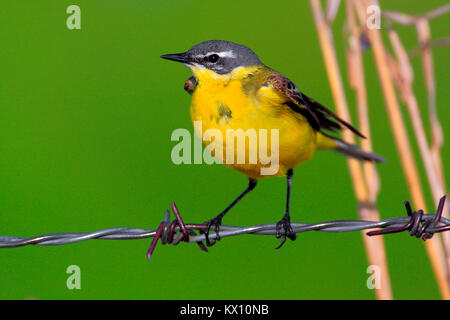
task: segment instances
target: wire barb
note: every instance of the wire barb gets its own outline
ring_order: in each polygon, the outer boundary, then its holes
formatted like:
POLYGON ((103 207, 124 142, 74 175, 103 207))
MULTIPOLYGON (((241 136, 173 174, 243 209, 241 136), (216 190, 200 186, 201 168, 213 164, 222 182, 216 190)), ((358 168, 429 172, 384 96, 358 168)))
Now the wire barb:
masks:
MULTIPOLYGON (((147 258, 150 259, 159 240, 163 245, 169 243, 176 245, 182 242, 196 242, 203 251, 208 251, 204 243, 207 224, 185 224, 176 205, 173 201, 171 208, 175 218, 171 223, 170 218, 170 210, 166 211, 163 219, 156 230, 149 230, 134 228, 112 228, 86 233, 57 233, 42 235, 30 238, 25 238, 13 236, 0 236, 0 248, 13 248, 28 245, 62 245, 94 239, 109 240, 123 240, 153 238, 147 252, 147 258)), ((405 206, 408 217, 397 217, 379 221, 355 220, 345 220, 329 221, 311 224, 307 223, 290 223, 294 233, 299 233, 311 231, 332 232, 347 232, 378 228, 383 230, 370 231, 366 235, 371 236, 402 232, 408 230, 410 235, 425 240, 429 239, 436 233, 450 230, 450 220, 442 216, 445 200, 445 195, 440 200, 436 214, 425 214, 423 210, 413 211, 409 202, 405 200, 405 206)), ((267 235, 276 235, 277 230, 276 223, 270 223, 244 227, 221 225, 218 232, 209 234, 209 238, 213 239, 240 235, 244 234, 267 235)))
MULTIPOLYGON (((170 213, 168 209, 166 212, 163 220, 160 224, 153 238, 149 248, 147 252, 147 259, 150 260, 153 252, 159 239, 160 239, 162 244, 171 243, 175 245, 179 244, 182 241, 189 242, 190 238, 190 235, 196 235, 195 230, 205 230, 207 226, 206 224, 198 224, 196 225, 190 224, 188 229, 184 223, 175 202, 172 202, 171 209, 174 214, 176 219, 170 222, 170 213), (176 233, 179 229, 182 233, 176 233)), ((202 241, 197 241, 197 243, 201 249, 206 252, 208 251, 206 247, 202 241)))
POLYGON ((442 232, 450 230, 450 226, 446 225, 442 226, 438 226, 441 219, 446 198, 445 194, 440 200, 436 213, 434 216, 433 220, 429 220, 425 221, 422 220, 424 214, 423 210, 419 210, 413 212, 409 201, 405 201, 405 205, 407 213, 410 219, 404 226, 392 228, 388 228, 384 230, 372 231, 367 233, 368 236, 372 236, 385 234, 389 234, 401 232, 408 230, 410 235, 419 238, 421 237, 424 241, 431 239, 434 233, 442 232))

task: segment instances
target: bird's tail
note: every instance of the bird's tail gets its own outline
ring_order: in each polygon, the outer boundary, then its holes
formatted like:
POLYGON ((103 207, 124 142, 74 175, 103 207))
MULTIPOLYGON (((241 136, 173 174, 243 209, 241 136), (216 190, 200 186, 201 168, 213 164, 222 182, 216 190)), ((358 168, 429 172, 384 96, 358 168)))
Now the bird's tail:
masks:
POLYGON ((319 133, 317 140, 317 149, 329 149, 354 158, 361 160, 381 162, 386 162, 386 159, 378 154, 366 151, 355 145, 352 145, 345 142, 338 138, 319 133))

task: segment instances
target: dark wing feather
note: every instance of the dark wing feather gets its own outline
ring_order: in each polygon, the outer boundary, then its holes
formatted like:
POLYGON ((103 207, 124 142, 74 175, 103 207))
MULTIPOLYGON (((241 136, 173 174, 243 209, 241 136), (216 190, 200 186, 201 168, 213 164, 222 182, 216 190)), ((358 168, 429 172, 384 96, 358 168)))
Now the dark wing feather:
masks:
POLYGON ((272 84, 274 89, 285 95, 288 99, 287 105, 294 111, 299 113, 306 117, 308 121, 315 130, 319 131, 323 129, 333 131, 341 129, 344 126, 360 137, 365 138, 359 131, 350 124, 322 105, 299 91, 295 84, 283 75, 277 73, 269 75, 268 80, 272 84))

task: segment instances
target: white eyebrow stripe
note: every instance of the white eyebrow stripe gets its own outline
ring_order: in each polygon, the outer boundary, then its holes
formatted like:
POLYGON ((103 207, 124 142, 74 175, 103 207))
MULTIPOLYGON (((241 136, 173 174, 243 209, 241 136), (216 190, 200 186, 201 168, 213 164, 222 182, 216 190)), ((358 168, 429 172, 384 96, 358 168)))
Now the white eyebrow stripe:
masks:
POLYGON ((217 53, 220 57, 225 58, 223 57, 234 58, 236 57, 232 50, 228 50, 230 51, 225 51, 217 53))

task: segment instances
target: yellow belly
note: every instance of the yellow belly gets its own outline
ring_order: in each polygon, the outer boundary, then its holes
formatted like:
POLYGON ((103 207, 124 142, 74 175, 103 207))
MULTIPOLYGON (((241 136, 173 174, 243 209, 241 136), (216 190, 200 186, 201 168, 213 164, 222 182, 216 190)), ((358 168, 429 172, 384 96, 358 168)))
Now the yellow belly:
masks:
POLYGON ((201 120, 201 130, 198 124, 194 125, 197 136, 202 137, 203 144, 222 148, 222 152, 217 153, 213 152, 213 156, 226 165, 235 169, 252 178, 260 178, 270 176, 281 176, 286 174, 287 170, 293 168, 302 162, 311 158, 316 148, 316 133, 303 116, 290 110, 287 106, 277 107, 267 102, 260 101, 254 97, 250 97, 243 93, 240 80, 234 80, 223 83, 219 81, 205 85, 200 84, 193 94, 190 112, 193 123, 201 120), (230 153, 230 145, 227 141, 227 131, 230 129, 234 130, 241 129, 252 137, 256 136, 256 143, 250 143, 251 138, 246 141, 245 148, 238 148, 237 142, 234 143, 234 163, 227 163, 226 155, 230 153), (278 146, 274 146, 278 151, 278 170, 272 174, 262 173, 262 168, 267 168, 271 164, 264 163, 258 153, 261 148, 267 148, 267 154, 276 153, 271 147, 272 141, 271 136, 275 133, 271 130, 278 130, 278 146), (218 141, 205 139, 205 134, 211 129, 215 129, 222 134, 223 139, 218 141), (258 154, 256 162, 251 160, 250 154, 258 154), (245 163, 237 163, 238 157, 245 158, 245 163), (267 143, 264 143, 264 129, 267 137, 267 143))

